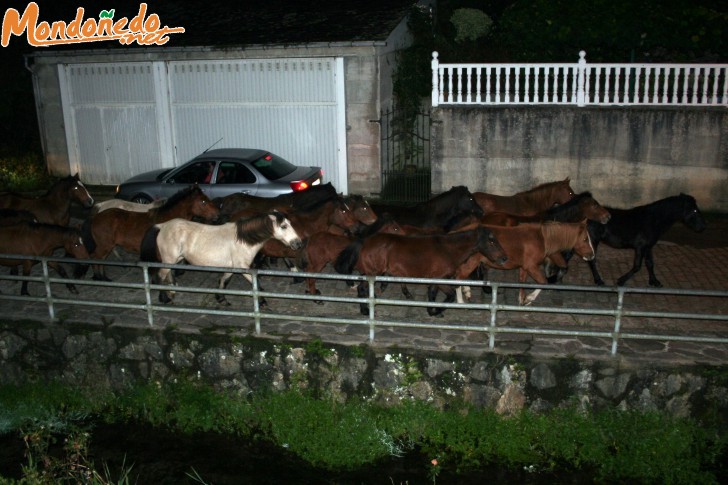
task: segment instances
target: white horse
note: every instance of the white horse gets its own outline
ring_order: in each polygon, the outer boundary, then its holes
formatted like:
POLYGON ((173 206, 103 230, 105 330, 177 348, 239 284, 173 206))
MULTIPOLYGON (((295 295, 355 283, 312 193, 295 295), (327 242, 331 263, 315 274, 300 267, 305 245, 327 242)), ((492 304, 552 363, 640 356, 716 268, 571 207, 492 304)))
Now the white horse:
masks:
POLYGON ((162 198, 147 204, 143 203, 137 203, 128 201, 121 199, 113 199, 97 202, 92 208, 91 215, 94 215, 100 212, 113 208, 117 208, 133 212, 145 212, 162 206, 166 202, 167 198, 162 198))
MULTIPOLYGON (((269 239, 276 239, 294 249, 302 249, 303 242, 287 218, 280 212, 274 211, 220 225, 208 225, 180 219, 176 219, 152 226, 143 239, 140 250, 141 261, 155 261, 171 264, 176 264, 184 260, 189 264, 199 266, 214 266, 224 268, 249 268, 258 252, 269 239)), ((157 277, 159 281, 175 285, 172 270, 167 268, 160 268, 157 277)), ((172 302, 174 291, 161 291, 159 298, 162 303, 172 302)), ((220 279, 219 288, 224 290, 234 273, 225 272, 220 279)), ((223 295, 217 294, 216 298, 219 303, 229 304, 223 295)), ((252 277, 248 274, 243 275, 252 285, 252 277)), ((261 305, 266 303, 261 298, 261 305)))

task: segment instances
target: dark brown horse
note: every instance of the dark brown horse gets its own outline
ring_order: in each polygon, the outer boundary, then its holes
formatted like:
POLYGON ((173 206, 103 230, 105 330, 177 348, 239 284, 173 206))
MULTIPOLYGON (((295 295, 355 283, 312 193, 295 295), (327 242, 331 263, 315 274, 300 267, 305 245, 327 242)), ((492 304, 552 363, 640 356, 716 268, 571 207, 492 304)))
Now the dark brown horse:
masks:
MULTIPOLYGON (((145 212, 133 212, 115 208, 101 212, 87 219, 82 226, 82 234, 89 253, 93 259, 105 259, 108 255, 117 245, 129 252, 138 253, 143 236, 148 229, 155 224, 165 222, 175 218, 180 218, 190 220, 194 217, 199 217, 206 220, 213 221, 218 218, 219 210, 202 191, 198 186, 194 185, 178 192, 167 200, 161 207, 145 212)), ((109 280, 102 265, 94 265, 94 280, 109 280)))
POLYGON ((406 206, 402 206, 383 204, 370 204, 378 216, 388 214, 401 225, 408 225, 423 228, 431 228, 449 232, 452 223, 464 215, 482 216, 483 212, 466 186, 457 186, 422 203, 406 206))
MULTIPOLYGON (((377 234, 362 240, 357 240, 346 248, 337 258, 334 265, 337 272, 344 274, 351 274, 355 268, 363 274, 376 276, 383 275, 419 278, 435 278, 439 279, 452 278, 463 263, 474 254, 492 261, 497 265, 505 262, 505 253, 491 230, 484 226, 479 226, 472 230, 441 235, 417 236, 402 236, 390 234, 377 234)), ((455 290, 449 286, 430 285, 428 291, 428 301, 434 302, 439 289, 446 294, 445 302, 452 302, 455 298, 455 290)), ((366 281, 358 284, 358 297, 365 297, 367 293, 366 281)), ((428 307, 428 315, 442 315, 443 309, 428 307)), ((362 304, 360 309, 363 314, 368 314, 367 304, 362 304)))
MULTIPOLYGON (((64 248, 68 256, 80 259, 88 259, 89 255, 83 243, 79 229, 56 225, 37 223, 21 222, 10 226, 0 227, 0 254, 51 257, 56 249, 64 248)), ((29 276, 32 267, 40 261, 18 257, 16 258, 0 258, 0 265, 8 266, 14 268, 22 266, 24 276, 29 276)), ((63 278, 68 278, 65 270, 58 262, 49 261, 48 266, 54 269, 63 278)), ((27 281, 22 281, 21 295, 28 295, 27 281)), ((74 294, 78 293, 74 285, 67 282, 66 287, 74 294)))
POLYGON ((220 208, 221 213, 220 218, 226 220, 234 220, 233 214, 240 211, 251 210, 259 214, 275 210, 288 211, 298 208, 310 208, 323 200, 327 200, 338 193, 331 183, 313 186, 303 191, 290 193, 268 198, 239 193, 229 195, 225 197, 215 198, 212 202, 220 208))
MULTIPOLYGON (((456 279, 465 279, 482 263, 491 268, 503 270, 519 269, 519 282, 525 282, 529 275, 536 283, 547 284, 547 279, 541 267, 546 258, 552 258, 557 265, 562 266, 567 265, 560 254, 562 251, 573 250, 586 261, 594 259, 594 252, 585 221, 577 223, 548 222, 544 223, 525 223, 512 227, 488 226, 500 243, 508 259, 504 264, 496 265, 489 260, 476 255, 468 259, 457 271, 456 279)), ((531 304, 537 297, 541 290, 537 289, 526 297, 524 289, 519 289, 519 304, 524 305, 531 304)))
POLYGON ((500 212, 516 215, 532 216, 547 210, 556 204, 563 204, 569 201, 574 196, 574 192, 570 186, 570 181, 568 177, 562 181, 558 181, 541 184, 529 190, 509 196, 502 196, 479 192, 473 193, 473 197, 485 213, 500 212))
POLYGON ((95 201, 77 175, 62 178, 49 189, 45 195, 38 197, 32 197, 11 193, 0 194, 0 208, 26 210, 32 213, 39 222, 67 226, 70 221, 70 213, 71 203, 75 201, 89 209, 95 201))

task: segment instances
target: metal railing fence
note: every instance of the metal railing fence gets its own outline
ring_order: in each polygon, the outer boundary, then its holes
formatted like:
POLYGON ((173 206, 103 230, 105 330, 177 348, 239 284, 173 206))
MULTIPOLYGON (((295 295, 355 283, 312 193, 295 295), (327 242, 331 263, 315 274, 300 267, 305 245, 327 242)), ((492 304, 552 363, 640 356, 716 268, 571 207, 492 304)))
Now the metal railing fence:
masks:
MULTIPOLYGON (((657 311, 625 305, 627 298, 637 295, 661 295, 693 299, 716 298, 724 305, 728 300, 728 291, 716 291, 563 285, 544 285, 480 281, 457 281, 475 287, 487 286, 493 289, 489 303, 450 303, 391 299, 376 296, 375 285, 383 282, 434 285, 455 285, 452 280, 363 276, 248 269, 224 269, 235 274, 249 273, 253 279, 252 290, 219 289, 208 286, 171 286, 154 284, 150 273, 160 267, 192 271, 222 273, 222 268, 137 262, 83 261, 103 265, 129 268, 141 272, 137 282, 108 282, 50 277, 48 261, 78 264, 78 259, 45 258, 30 258, 40 262, 41 271, 26 277, 0 273, 0 281, 25 281, 39 283, 44 287, 44 296, 22 296, 16 293, 0 293, 0 303, 22 302, 47 306, 47 316, 52 321, 57 319, 56 310, 60 304, 78 308, 86 307, 137 310, 145 313, 148 324, 153 327, 157 319, 166 312, 252 318, 255 324, 255 334, 261 334, 261 322, 265 320, 279 320, 367 326, 369 342, 375 341, 377 329, 385 327, 402 327, 484 333, 488 335, 488 349, 493 350, 499 334, 524 334, 551 337, 597 337, 609 340, 611 356, 617 355, 620 342, 628 339, 728 344, 728 337, 688 331, 684 334, 622 331, 622 323, 627 318, 638 318, 728 322, 728 314, 717 312, 695 312, 657 311), (511 288, 546 289, 551 291, 617 295, 611 307, 585 306, 525 306, 505 304, 498 290, 511 288), (318 280, 365 281, 369 289, 365 298, 330 295, 313 295, 276 291, 262 291, 259 280, 261 276, 270 277, 313 277, 318 280), (287 313, 261 310, 260 297, 294 301, 320 301, 368 305, 368 315, 352 318, 336 314, 327 317, 313 316, 307 311, 287 313), (219 294, 252 298, 252 309, 248 311, 194 306, 154 304, 153 292, 171 288, 178 293, 219 294), (550 328, 510 325, 505 315, 514 313, 586 315, 606 318, 611 323, 601 329, 556 328, 557 322, 549 322, 550 328), (466 310, 466 323, 440 322, 409 319, 385 319, 380 317, 379 308, 390 307, 437 307, 466 310), (93 295, 87 290, 72 298, 61 296, 54 286, 69 283, 99 289, 93 295), (475 315, 484 312, 489 316, 481 322, 475 315), (119 290, 139 290, 126 293, 119 290)), ((14 313, 4 304, 2 314, 8 317, 14 313)), ((697 308, 698 304, 689 304, 684 308, 697 308)), ((20 316, 28 317, 21 309, 20 316)), ((353 306, 347 306, 349 315, 353 306)))
POLYGON ((460 63, 441 63, 435 50, 431 63, 432 71, 432 106, 445 105, 575 105, 580 107, 601 105, 640 106, 728 106, 728 64, 608 63, 587 63, 584 50, 579 52, 579 61, 575 63, 504 63, 490 64, 460 63))

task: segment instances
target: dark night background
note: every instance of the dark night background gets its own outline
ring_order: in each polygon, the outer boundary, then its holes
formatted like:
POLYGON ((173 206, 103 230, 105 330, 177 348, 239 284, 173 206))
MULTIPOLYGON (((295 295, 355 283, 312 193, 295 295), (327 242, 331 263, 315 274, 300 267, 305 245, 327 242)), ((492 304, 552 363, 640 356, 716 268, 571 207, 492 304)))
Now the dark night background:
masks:
MULTIPOLYGON (((430 24, 417 26, 417 61, 423 86, 427 86, 431 50, 438 50, 444 62, 533 62, 576 61, 578 51, 584 49, 590 62, 684 62, 725 63, 728 56, 726 36, 728 21, 728 3, 724 0, 581 0, 440 0, 430 24), (455 42, 456 29, 449 19, 456 8, 476 8, 485 12, 494 22, 488 34, 473 41, 455 42)), ((238 45, 329 41, 370 40, 382 32, 389 31, 414 2, 410 0, 329 1, 297 0, 270 0, 258 3, 237 0, 210 3, 192 0, 158 1, 149 0, 148 10, 159 14, 165 25, 186 27, 186 33, 171 37, 170 45, 238 45)), ((40 146, 30 72, 25 68, 23 55, 32 51, 24 37, 12 36, 8 47, 0 49, 0 157, 40 150, 40 146)), ((79 5, 86 7, 86 18, 97 15, 97 10, 116 8, 116 18, 135 15, 141 2, 66 0, 40 1, 40 21, 72 20, 79 5)), ((113 42, 83 44, 80 48, 125 48, 113 42)), ((28 2, 5 1, 3 13, 11 7, 23 12, 28 2)))

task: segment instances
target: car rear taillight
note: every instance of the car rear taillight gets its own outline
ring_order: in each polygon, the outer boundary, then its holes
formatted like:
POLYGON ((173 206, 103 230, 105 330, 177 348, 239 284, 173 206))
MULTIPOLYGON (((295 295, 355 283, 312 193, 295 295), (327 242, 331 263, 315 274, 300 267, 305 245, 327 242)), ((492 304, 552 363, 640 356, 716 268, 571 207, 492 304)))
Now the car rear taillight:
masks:
POLYGON ((290 185, 291 189, 295 192, 299 192, 307 189, 309 186, 308 182, 304 181, 294 181, 296 182, 291 182, 290 185))
POLYGON ((323 170, 319 170, 318 177, 311 182, 303 180, 291 182, 290 186, 293 192, 299 192, 307 189, 311 186, 315 185, 319 185, 323 176, 323 170))

